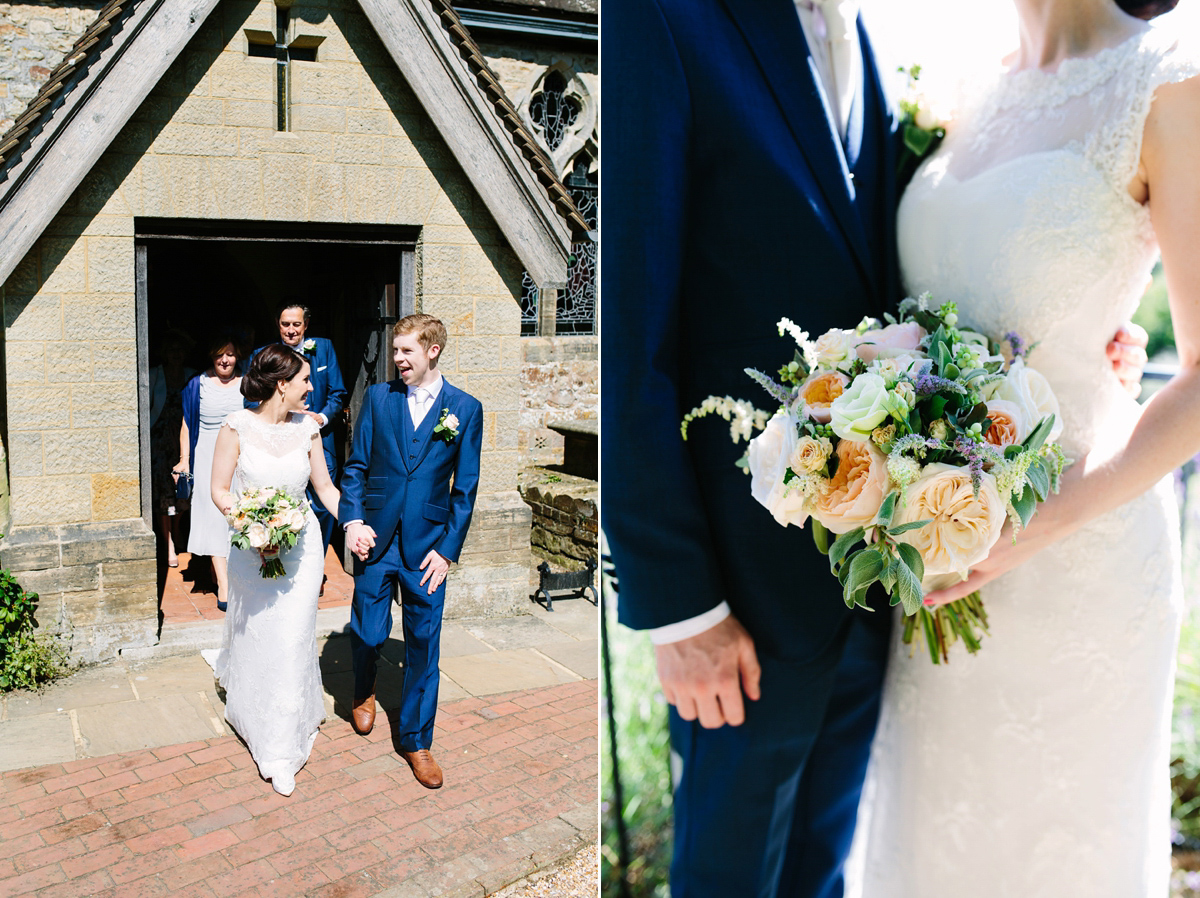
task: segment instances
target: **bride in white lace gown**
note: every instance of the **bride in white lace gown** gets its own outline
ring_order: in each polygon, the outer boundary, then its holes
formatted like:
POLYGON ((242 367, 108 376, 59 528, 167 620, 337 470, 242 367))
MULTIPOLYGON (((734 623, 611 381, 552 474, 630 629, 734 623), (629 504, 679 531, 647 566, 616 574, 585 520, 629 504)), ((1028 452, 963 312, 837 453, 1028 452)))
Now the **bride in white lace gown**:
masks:
POLYGON ((931 291, 935 302, 956 300, 962 323, 997 336, 1013 328, 1035 347, 1029 361, 1050 379, 1063 411, 1062 445, 1076 462, 1064 484, 1014 546, 1006 536, 961 590, 934 596, 945 600, 981 587, 992 630, 978 656, 955 651, 946 667, 895 643, 859 826, 867 861, 861 885, 864 898, 1166 898, 1169 873, 1169 742, 1174 660, 1181 610, 1178 515, 1165 474, 1200 449, 1198 356, 1200 349, 1200 183, 1194 153, 1200 139, 1200 78, 1200 58, 1177 46, 1173 37, 1119 11, 1110 0, 1018 0, 1023 42, 1013 67, 955 122, 941 150, 922 166, 901 202, 898 223, 901 265, 909 294, 931 291), (1135 309, 1160 246, 1168 279, 1182 371, 1142 412, 1114 377, 1104 350, 1110 336, 1135 309))
MULTIPOLYGON (((229 559, 229 602, 224 640, 215 665, 216 676, 226 692, 225 718, 246 743, 261 773, 281 795, 292 794, 295 774, 305 765, 325 713, 315 634, 318 597, 323 575, 324 555, 319 525, 311 509, 296 546, 279 554, 286 575, 266 580, 259 573, 260 558, 257 550, 231 547, 229 559)), ((219 433, 213 472, 213 502, 226 513, 232 505, 231 483, 235 473, 239 488, 276 487, 301 500, 310 481, 325 507, 337 509, 340 494, 329 478, 316 420, 304 413, 309 390, 309 363, 291 349, 269 345, 256 356, 242 383, 246 398, 261 402, 257 409, 243 409, 230 415, 219 433)))

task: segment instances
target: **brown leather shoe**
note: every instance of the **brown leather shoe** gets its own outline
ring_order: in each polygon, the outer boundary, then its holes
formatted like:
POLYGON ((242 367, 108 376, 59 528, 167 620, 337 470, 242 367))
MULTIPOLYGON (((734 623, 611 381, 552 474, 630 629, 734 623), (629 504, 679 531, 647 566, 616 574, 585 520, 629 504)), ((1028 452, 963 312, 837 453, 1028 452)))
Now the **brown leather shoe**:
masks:
POLYGON ((353 703, 351 719, 353 728, 358 734, 367 735, 372 731, 376 712, 375 694, 373 690, 369 697, 360 702, 353 703))
POLYGON ((433 789, 440 788, 443 784, 443 776, 441 768, 433 758, 429 750, 421 749, 422 750, 410 751, 400 750, 399 754, 410 766, 417 781, 426 788, 433 789))

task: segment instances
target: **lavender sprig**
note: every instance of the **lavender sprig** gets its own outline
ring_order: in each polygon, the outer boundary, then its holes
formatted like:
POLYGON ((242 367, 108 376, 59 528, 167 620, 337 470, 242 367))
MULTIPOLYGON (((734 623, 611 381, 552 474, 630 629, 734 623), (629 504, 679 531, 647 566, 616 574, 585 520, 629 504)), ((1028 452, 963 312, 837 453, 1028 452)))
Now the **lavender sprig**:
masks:
POLYGON ((918 396, 928 396, 943 390, 961 395, 966 395, 968 391, 963 385, 955 381, 932 374, 920 374, 914 382, 915 389, 918 396))
POLYGON ((745 373, 765 390, 782 405, 789 405, 793 397, 791 393, 776 382, 768 375, 753 368, 745 368, 745 373))

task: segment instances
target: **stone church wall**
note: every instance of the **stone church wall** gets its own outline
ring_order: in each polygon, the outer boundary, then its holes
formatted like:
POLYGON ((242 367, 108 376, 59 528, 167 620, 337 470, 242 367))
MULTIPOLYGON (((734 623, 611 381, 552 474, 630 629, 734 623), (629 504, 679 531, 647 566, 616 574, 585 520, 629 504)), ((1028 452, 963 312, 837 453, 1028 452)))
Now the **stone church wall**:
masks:
POLYGON ((0 545, 0 564, 12 568, 75 633, 74 653, 82 660, 101 660, 126 646, 152 643, 158 626, 153 536, 141 517, 133 234, 135 217, 354 222, 421 226, 417 258, 417 307, 445 319, 452 337, 441 364, 449 379, 480 398, 486 410, 480 500, 461 563, 447 586, 447 617, 509 614, 528 603, 530 510, 517 493, 524 351, 518 312, 522 267, 365 19, 353 2, 332 2, 329 11, 295 4, 298 31, 323 35, 320 65, 296 66, 292 79, 294 131, 274 131, 273 60, 247 56, 243 28, 274 30, 275 8, 271 0, 224 0, 1 289, 6 330, 8 435, 13 531, 0 545))

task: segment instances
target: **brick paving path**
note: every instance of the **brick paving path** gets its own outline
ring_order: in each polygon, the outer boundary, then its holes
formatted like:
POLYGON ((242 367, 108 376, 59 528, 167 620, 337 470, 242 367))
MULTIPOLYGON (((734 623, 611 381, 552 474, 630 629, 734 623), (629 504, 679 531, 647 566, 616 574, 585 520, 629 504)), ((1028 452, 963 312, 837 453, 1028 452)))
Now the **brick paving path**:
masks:
POLYGON ((247 750, 234 736, 0 773, 0 895, 129 898, 148 896, 281 896, 415 898, 485 896, 596 841, 598 816, 597 691, 594 679, 482 697, 471 697, 440 706, 433 751, 446 772, 446 786, 434 792, 419 786, 395 751, 383 719, 369 737, 358 736, 341 717, 325 722, 291 798, 279 796, 259 777, 247 750))

